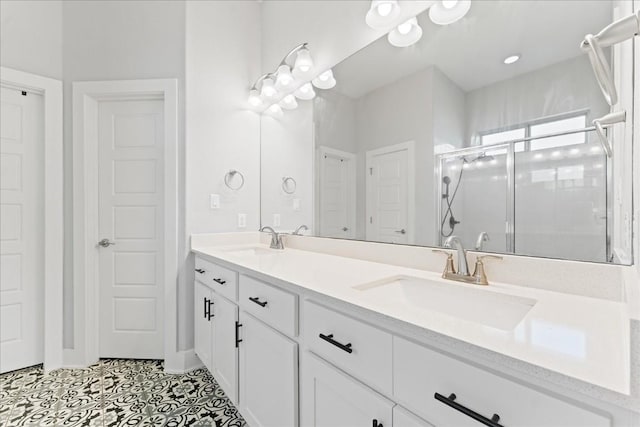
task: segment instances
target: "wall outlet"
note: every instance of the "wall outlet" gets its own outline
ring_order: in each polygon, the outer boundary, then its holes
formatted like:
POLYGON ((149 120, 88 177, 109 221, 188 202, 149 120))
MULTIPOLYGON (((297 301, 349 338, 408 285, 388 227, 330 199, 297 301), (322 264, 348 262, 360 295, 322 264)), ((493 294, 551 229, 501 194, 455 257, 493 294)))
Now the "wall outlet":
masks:
POLYGON ((239 213, 238 216, 238 228, 246 228, 247 224, 247 215, 243 213, 239 213))
POLYGON ((220 196, 217 194, 210 194, 210 209, 219 209, 220 207, 220 196))
POLYGON ((281 218, 280 214, 273 214, 273 226, 275 227, 279 227, 281 224, 281 218))
POLYGON ((296 211, 300 211, 300 199, 298 198, 294 198, 293 201, 293 210, 296 211))

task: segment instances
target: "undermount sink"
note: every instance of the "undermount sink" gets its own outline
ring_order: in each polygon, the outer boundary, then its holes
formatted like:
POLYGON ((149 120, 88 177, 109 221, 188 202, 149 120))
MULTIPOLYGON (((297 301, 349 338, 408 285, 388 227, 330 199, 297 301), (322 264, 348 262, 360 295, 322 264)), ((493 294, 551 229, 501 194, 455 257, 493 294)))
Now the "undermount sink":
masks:
POLYGON ((270 255, 274 255, 278 253, 277 250, 270 249, 258 246, 253 247, 231 248, 223 251, 228 254, 234 256, 251 256, 270 255))
POLYGON ((353 288, 363 292, 368 296, 382 301, 396 303, 445 314, 499 329, 507 331, 511 331, 516 327, 537 301, 533 299, 503 294, 484 289, 478 289, 470 285, 450 284, 428 279, 406 276, 395 276, 378 281, 355 286, 353 288))

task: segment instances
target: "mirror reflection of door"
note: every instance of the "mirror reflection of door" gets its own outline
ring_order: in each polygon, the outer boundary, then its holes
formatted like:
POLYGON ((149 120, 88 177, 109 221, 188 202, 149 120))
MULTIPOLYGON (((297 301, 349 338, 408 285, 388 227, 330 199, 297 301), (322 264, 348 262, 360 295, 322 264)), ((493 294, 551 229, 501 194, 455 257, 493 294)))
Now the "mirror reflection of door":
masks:
POLYGON ((356 158, 354 154, 326 147, 319 147, 319 221, 320 235, 324 237, 355 238, 355 214, 355 174, 356 158))
POLYGON ((409 142, 366 152, 367 222, 367 240, 395 243, 414 243, 414 231, 411 218, 414 204, 410 183, 415 181, 414 171, 411 167, 413 143, 409 142))

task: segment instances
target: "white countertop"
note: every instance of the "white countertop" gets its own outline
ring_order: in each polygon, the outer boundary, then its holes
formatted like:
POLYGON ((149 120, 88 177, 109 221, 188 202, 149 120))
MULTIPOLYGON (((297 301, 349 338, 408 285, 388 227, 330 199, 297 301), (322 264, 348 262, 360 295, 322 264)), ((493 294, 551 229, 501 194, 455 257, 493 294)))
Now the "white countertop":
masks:
POLYGON ((480 292, 495 292, 533 299, 537 301, 514 330, 506 331, 440 313, 370 296, 352 287, 394 276, 403 275, 437 280, 452 286, 472 286, 442 279, 438 273, 289 248, 275 253, 266 253, 235 255, 229 252, 233 248, 254 247, 258 244, 205 246, 191 248, 194 252, 238 266, 243 271, 254 272, 352 304, 409 324, 537 366, 625 395, 630 395, 630 321, 628 305, 624 303, 500 283, 491 283, 488 287, 474 286, 480 292))

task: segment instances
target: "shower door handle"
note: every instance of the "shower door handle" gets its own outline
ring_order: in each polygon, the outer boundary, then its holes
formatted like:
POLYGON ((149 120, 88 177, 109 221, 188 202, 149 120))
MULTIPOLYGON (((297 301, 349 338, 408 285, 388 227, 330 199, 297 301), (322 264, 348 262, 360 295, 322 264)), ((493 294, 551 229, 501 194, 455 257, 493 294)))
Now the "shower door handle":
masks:
POLYGON ((396 230, 395 233, 404 234, 402 235, 406 234, 406 230, 404 229, 400 229, 402 230, 396 230))

